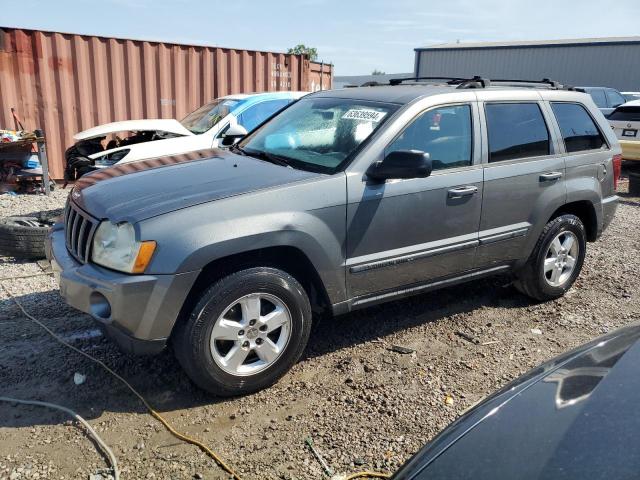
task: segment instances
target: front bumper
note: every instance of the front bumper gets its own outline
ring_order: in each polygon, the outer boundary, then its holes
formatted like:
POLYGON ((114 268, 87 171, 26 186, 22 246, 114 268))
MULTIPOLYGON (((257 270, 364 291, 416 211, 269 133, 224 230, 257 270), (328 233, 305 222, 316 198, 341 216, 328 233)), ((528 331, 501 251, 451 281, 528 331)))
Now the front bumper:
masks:
POLYGON ((58 280, 61 295, 69 305, 89 314, 100 323, 107 335, 111 338, 125 351, 140 354, 151 354, 158 353, 164 348, 184 302, 199 273, 198 271, 169 275, 130 275, 116 272, 88 263, 83 265, 77 261, 67 252, 62 224, 57 224, 48 235, 45 244, 45 251, 58 280))
POLYGON ((619 140, 622 150, 622 156, 624 160, 633 160, 640 161, 640 140, 619 140))

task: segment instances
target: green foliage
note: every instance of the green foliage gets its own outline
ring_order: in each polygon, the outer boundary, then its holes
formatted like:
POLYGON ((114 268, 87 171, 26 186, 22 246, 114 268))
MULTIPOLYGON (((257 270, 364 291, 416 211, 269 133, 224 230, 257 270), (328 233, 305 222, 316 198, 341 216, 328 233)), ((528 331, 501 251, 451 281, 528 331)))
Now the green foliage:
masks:
POLYGON ((303 44, 299 44, 292 48, 289 48, 287 53, 292 54, 300 55, 300 54, 308 56, 309 60, 314 61, 316 60, 318 56, 317 49, 312 47, 308 47, 303 44))
POLYGON ((384 75, 385 73, 385 72, 380 70, 374 69, 371 73, 371 75, 384 75))

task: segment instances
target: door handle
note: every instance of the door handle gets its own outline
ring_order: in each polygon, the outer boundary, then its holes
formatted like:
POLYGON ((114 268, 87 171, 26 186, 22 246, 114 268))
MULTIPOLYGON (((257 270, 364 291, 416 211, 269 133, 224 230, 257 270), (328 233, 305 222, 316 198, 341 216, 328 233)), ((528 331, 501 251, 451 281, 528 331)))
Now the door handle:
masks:
POLYGON ((472 186, 466 186, 458 187, 448 190, 448 198, 454 199, 468 196, 476 194, 478 191, 478 187, 470 185, 472 186))
POLYGON ((542 182, 547 181, 551 181, 556 180, 562 177, 563 176, 562 172, 559 172, 556 171, 552 172, 548 172, 540 175, 539 180, 542 182))

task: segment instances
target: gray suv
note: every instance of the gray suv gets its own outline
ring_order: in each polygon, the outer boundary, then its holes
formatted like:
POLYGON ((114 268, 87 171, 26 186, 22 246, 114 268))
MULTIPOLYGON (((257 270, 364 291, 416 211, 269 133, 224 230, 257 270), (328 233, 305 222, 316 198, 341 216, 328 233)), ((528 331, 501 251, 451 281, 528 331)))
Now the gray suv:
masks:
POLYGON ((306 96, 270 119, 230 148, 134 162, 98 171, 79 179, 70 195, 63 224, 55 225, 47 240, 48 256, 59 276, 61 294, 69 304, 92 315, 125 351, 156 354, 170 342, 181 365, 199 386, 217 395, 236 395, 258 390, 275 382, 300 358, 309 337, 312 319, 324 313, 337 314, 495 274, 512 272, 518 289, 538 302, 560 297, 571 287, 583 265, 587 241, 595 241, 613 218, 617 203, 615 187, 620 167, 620 144, 589 96, 551 83, 527 89, 475 79, 439 85, 414 83, 317 92, 306 96))

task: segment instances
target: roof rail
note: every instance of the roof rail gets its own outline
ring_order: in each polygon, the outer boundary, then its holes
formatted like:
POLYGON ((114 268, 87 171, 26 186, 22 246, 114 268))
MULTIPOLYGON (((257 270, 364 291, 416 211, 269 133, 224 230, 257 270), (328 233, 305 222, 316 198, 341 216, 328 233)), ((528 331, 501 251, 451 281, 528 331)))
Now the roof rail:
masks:
POLYGON ((406 81, 417 81, 426 80, 430 81, 439 80, 445 80, 446 83, 453 84, 468 80, 468 79, 457 77, 450 77, 442 76, 438 77, 426 76, 417 76, 419 77, 396 78, 388 80, 390 85, 399 85, 406 81))
POLYGON ((473 77, 465 80, 459 83, 456 88, 460 89, 473 88, 486 88, 491 86, 491 80, 478 76, 473 77))
POLYGON ((559 82, 547 78, 543 78, 542 80, 513 79, 492 79, 492 81, 497 83, 516 84, 543 84, 548 86, 553 89, 560 89, 573 88, 571 87, 565 86, 559 82))
POLYGON ((437 77, 425 76, 391 79, 389 82, 390 85, 398 85, 406 81, 417 81, 426 80, 428 81, 443 80, 450 85, 457 85, 458 89, 477 88, 489 88, 493 83, 508 84, 513 84, 517 85, 522 84, 538 85, 541 84, 547 86, 551 89, 564 90, 578 90, 576 87, 564 85, 559 82, 546 78, 539 80, 513 79, 491 79, 482 77, 477 75, 470 78, 452 77, 437 77))

